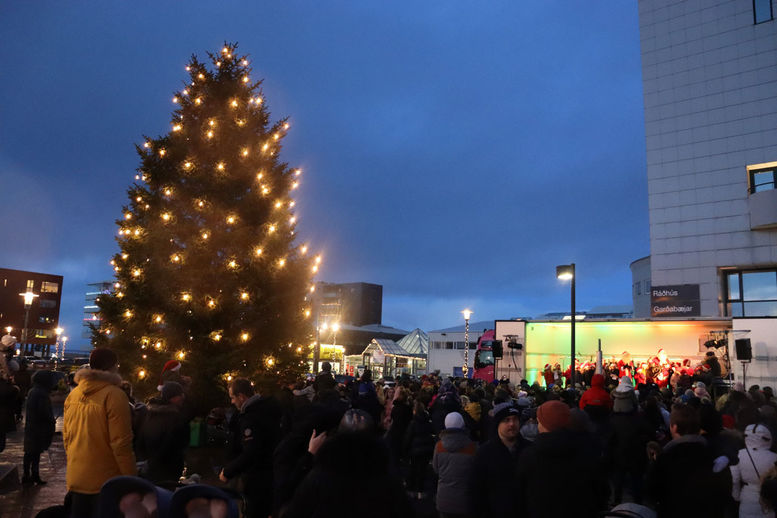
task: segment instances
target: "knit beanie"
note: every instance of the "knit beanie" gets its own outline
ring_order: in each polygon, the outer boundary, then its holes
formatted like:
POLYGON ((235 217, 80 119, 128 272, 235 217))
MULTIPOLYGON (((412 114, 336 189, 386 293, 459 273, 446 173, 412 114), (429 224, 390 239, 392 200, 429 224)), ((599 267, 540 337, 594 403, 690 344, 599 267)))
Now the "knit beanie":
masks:
POLYGON ((183 395, 184 391, 182 385, 176 382, 169 381, 164 383, 161 391, 161 395, 162 399, 166 402, 170 402, 172 398, 183 395))
POLYGON ((621 376, 618 387, 615 390, 619 392, 623 392, 628 391, 634 389, 631 378, 627 376, 621 376))
POLYGON ((449 429, 454 428, 459 429, 463 429, 465 426, 464 420, 461 414, 457 412, 451 412, 446 415, 444 422, 445 429, 449 429))
POLYGON ((116 355, 112 350, 105 348, 96 348, 91 351, 89 361, 89 365, 91 369, 106 371, 110 370, 118 364, 118 359, 116 355))
POLYGON ((540 405, 537 411, 537 419, 539 423, 550 432, 564 428, 568 426, 571 418, 570 408, 565 404, 558 400, 551 400, 540 405))
POLYGON ((500 403, 494 406, 493 412, 494 418, 494 425, 497 426, 506 418, 513 415, 520 418, 521 410, 512 405, 512 402, 503 402, 505 403, 500 403))

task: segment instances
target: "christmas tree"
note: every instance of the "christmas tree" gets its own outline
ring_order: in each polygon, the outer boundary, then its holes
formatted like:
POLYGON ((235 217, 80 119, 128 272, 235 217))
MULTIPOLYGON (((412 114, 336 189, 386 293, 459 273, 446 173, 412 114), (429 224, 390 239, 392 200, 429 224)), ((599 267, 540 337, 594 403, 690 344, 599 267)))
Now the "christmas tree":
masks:
POLYGON ((93 331, 93 345, 114 348, 120 359, 121 373, 146 395, 155 390, 163 364, 170 359, 182 360, 185 375, 192 376, 192 394, 211 403, 227 380, 239 375, 278 378, 305 371, 311 331, 307 296, 313 289, 312 279, 322 258, 309 255, 307 244, 296 244, 294 191, 299 185, 301 172, 280 161, 281 142, 290 126, 286 119, 272 123, 259 83, 251 81, 248 58, 236 55, 237 45, 227 43, 219 53, 210 54, 211 68, 193 56, 186 69, 190 79, 172 99, 176 105, 169 133, 136 146, 141 163, 121 219, 117 220, 119 252, 112 259, 116 279, 113 292, 98 299, 102 324, 93 331))

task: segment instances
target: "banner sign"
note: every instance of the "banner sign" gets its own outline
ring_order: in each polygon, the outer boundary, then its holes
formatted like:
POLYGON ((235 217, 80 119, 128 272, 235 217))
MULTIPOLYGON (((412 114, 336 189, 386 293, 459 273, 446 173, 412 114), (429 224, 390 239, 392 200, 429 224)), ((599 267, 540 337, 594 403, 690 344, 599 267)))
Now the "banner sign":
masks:
POLYGON ((700 292, 698 284, 688 284, 684 285, 664 286, 653 286, 651 289, 651 317, 696 317, 700 316, 700 292))

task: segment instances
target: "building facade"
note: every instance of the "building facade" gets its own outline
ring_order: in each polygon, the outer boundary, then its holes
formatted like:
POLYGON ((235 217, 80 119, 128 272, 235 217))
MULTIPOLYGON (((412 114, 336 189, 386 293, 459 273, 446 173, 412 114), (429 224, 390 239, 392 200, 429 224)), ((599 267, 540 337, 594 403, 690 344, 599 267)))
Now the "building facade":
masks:
POLYGON ((366 283, 334 283, 318 282, 312 298, 313 314, 318 317, 319 322, 334 322, 358 327, 382 323, 382 285, 366 283))
POLYGON ((99 328, 101 321, 99 314, 99 308, 97 305, 97 300, 100 295, 111 293, 113 286, 113 282, 107 281, 92 283, 87 284, 87 290, 85 297, 84 313, 82 327, 82 338, 91 341, 92 333, 92 327, 99 328))
POLYGON ((52 347, 56 345, 58 338, 55 331, 58 327, 63 277, 58 275, 0 268, 0 324, 6 331, 10 328, 10 334, 17 337, 21 354, 45 357, 51 356, 52 347))
MULTIPOLYGON (((656 315, 654 303, 652 316, 745 317, 777 317, 777 29, 771 0, 638 0, 643 81, 650 225, 650 281, 653 292, 697 299, 697 306, 678 304, 671 308, 694 308, 687 315, 677 314, 656 315)), ((635 297, 635 316, 642 316, 639 311, 635 297)))

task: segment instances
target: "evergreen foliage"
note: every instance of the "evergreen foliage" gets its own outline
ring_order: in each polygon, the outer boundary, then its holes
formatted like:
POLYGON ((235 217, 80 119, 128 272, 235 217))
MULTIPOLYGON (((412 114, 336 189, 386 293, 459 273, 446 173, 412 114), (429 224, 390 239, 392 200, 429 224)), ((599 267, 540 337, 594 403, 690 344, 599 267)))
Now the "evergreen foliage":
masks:
POLYGON ((295 203, 292 196, 301 172, 280 161, 281 142, 290 126, 285 119, 272 123, 258 82, 252 82, 247 57, 236 55, 236 44, 226 44, 219 54, 210 54, 211 68, 193 56, 187 67, 190 79, 172 100, 179 106, 173 113, 170 132, 136 147, 141 163, 121 219, 117 220, 119 251, 113 258, 116 281, 113 293, 99 296, 101 326, 93 330, 93 344, 113 348, 119 356, 121 373, 146 395, 155 390, 163 364, 170 359, 182 359, 184 375, 192 377, 192 394, 201 405, 212 404, 229 376, 283 377, 304 372, 311 332, 307 297, 320 259, 307 253, 307 246, 295 243, 295 203))

